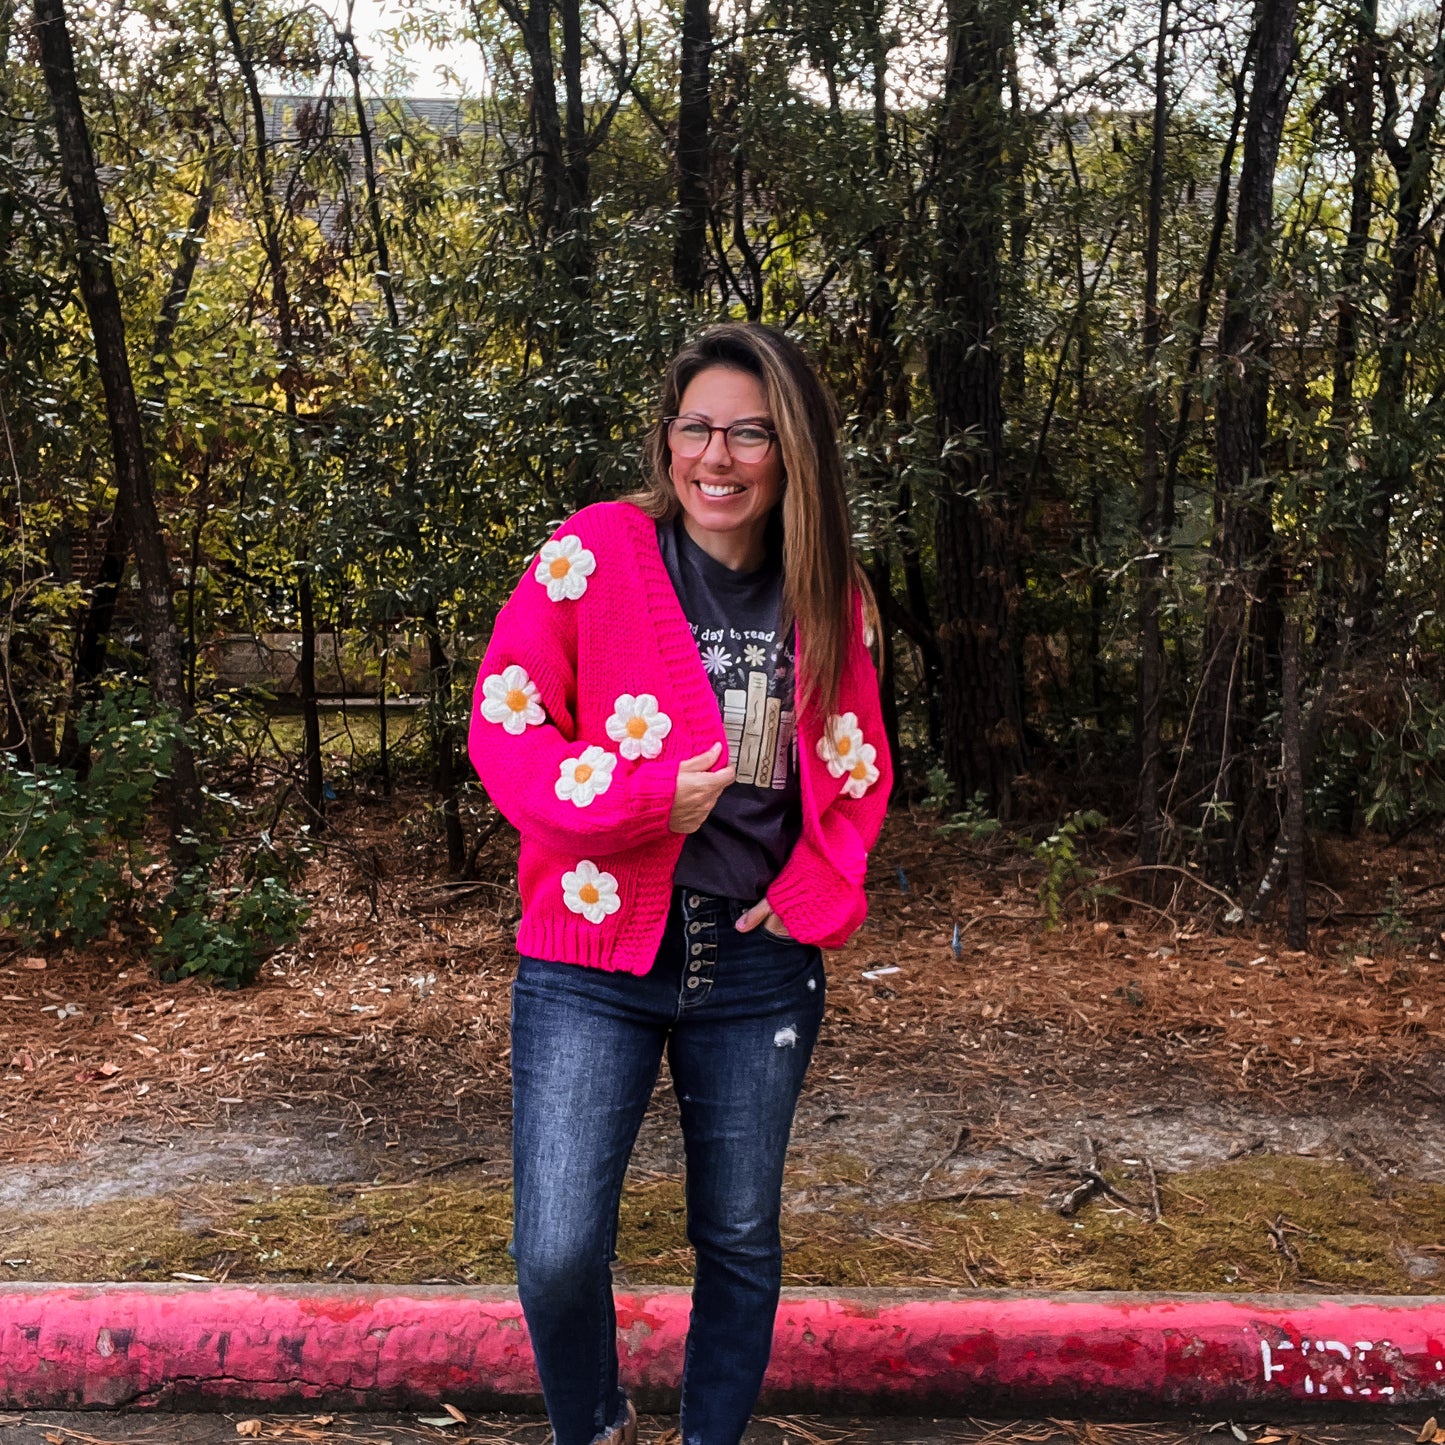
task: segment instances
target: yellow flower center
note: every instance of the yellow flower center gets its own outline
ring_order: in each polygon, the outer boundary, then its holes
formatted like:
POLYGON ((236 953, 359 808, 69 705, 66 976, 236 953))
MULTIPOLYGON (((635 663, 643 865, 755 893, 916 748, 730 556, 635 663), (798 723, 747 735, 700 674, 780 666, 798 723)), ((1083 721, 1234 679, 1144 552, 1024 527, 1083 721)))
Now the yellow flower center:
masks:
POLYGON ((579 890, 578 896, 581 902, 589 906, 597 903, 601 897, 595 885, 591 883, 585 883, 579 890))
POLYGON ((524 712, 528 705, 528 698, 526 692, 521 689, 512 689, 506 694, 505 703, 508 709, 515 713, 524 712))
POLYGON ((837 740, 836 749, 840 757, 846 757, 851 749, 851 738, 845 735, 837 740))
POLYGON ((585 784, 590 778, 594 771, 591 765, 583 763, 579 763, 574 770, 574 778, 577 784, 585 784))
POLYGON ((860 780, 866 780, 868 768, 867 762, 861 759, 852 769, 850 774, 852 778, 860 780))
POLYGON ((566 577, 571 569, 571 562, 566 557, 558 557, 550 563, 549 570, 551 577, 559 580, 566 577))
POLYGON ((633 716, 627 720, 626 729, 629 736, 634 739, 641 739, 647 734, 648 726, 646 719, 640 716, 633 716))

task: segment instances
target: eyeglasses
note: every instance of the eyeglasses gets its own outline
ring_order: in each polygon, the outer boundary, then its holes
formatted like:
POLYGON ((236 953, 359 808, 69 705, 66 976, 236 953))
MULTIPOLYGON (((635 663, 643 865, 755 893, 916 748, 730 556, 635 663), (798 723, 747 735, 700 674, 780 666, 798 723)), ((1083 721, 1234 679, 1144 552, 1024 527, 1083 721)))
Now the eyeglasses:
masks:
POLYGON ((662 419, 668 446, 673 454, 686 460, 701 456, 707 449, 714 433, 722 432, 728 454, 736 461, 747 463, 760 461, 768 454, 777 436, 773 430, 754 422, 739 422, 726 427, 713 426, 699 419, 690 417, 670 417, 662 419))

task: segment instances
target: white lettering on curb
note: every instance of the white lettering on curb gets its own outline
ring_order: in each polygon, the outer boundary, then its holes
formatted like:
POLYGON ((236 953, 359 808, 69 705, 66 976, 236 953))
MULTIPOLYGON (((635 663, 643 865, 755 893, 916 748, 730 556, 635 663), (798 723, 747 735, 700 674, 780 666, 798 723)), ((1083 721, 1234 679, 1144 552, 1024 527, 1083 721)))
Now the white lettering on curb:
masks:
MULTIPOLYGON (((1297 1339, 1259 1340, 1263 1384, 1276 1384, 1287 1393, 1301 1392, 1307 1396, 1328 1396, 1332 1388, 1350 1398, 1382 1399, 1398 1395, 1396 1383, 1380 1383, 1381 1372, 1388 1382, 1403 1363, 1388 1356, 1374 1362, 1368 1357, 1375 1352, 1389 1352, 1393 1348, 1389 1341, 1358 1340, 1348 1343, 1336 1339, 1306 1338, 1297 1339), (1299 1351, 1303 1370, 1290 1371, 1288 1353, 1299 1351), (1308 1359, 1312 1350, 1317 1360, 1308 1359)), ((1435 1358, 1432 1362, 1436 1373, 1445 1372, 1445 1360, 1435 1358)), ((1422 1359, 1413 1368, 1427 1369, 1426 1362, 1422 1359)))

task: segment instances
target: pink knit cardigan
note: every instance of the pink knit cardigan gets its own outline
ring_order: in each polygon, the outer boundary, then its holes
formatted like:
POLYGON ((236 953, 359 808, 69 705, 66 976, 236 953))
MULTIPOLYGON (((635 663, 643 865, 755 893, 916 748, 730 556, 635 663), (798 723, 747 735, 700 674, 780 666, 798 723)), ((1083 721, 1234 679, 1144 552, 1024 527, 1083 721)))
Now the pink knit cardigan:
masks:
MULTIPOLYGON (((561 526, 528 569, 498 616, 479 674, 470 726, 469 753, 488 795, 520 832, 519 881, 523 910, 517 948, 528 956, 638 974, 649 972, 662 936, 683 836, 668 829, 679 762, 726 740, 714 693, 659 550, 654 522, 633 505, 619 502, 589 506, 561 526)), ((868 851, 882 824, 892 779, 875 674, 864 638, 859 604, 835 714, 825 719, 815 708, 799 709, 798 746, 803 822, 802 836, 766 895, 796 940, 832 948, 842 946, 867 916, 864 885, 868 851)))

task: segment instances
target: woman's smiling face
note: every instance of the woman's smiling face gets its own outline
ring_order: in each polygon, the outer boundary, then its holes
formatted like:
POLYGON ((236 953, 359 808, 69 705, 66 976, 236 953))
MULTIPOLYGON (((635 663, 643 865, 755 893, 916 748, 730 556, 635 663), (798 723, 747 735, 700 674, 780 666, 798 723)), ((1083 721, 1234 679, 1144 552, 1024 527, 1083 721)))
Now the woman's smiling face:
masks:
MULTIPOLYGON (((783 465, 777 440, 760 461, 742 462, 730 456, 723 433, 714 431, 704 452, 695 458, 671 457, 670 475, 685 515, 685 526, 696 543, 731 566, 759 565, 767 519, 779 500, 783 485, 783 465), (714 550, 719 543, 727 553, 746 558, 741 564, 714 550)), ((687 386, 678 402, 678 413, 723 428, 748 420, 770 428, 773 424, 762 382, 751 374, 731 367, 712 366, 698 373, 687 386)))

